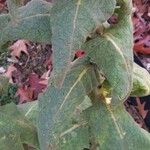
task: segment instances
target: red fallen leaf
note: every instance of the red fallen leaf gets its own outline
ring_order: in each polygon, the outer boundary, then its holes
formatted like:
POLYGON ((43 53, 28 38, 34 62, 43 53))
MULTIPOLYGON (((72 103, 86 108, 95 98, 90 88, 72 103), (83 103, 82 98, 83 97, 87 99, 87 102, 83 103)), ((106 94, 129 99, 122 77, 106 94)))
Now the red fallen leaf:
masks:
POLYGON ((150 30, 148 26, 143 25, 143 26, 140 24, 137 29, 135 27, 134 38, 135 42, 134 47, 134 51, 138 53, 146 54, 150 54, 150 35, 148 35, 148 33, 150 30), (147 30, 147 34, 146 32, 147 30))
POLYGON ((0 10, 1 12, 4 8, 6 6, 0 3, 0 10))
POLYGON ((12 76, 13 72, 18 70, 13 66, 15 65, 11 65, 7 68, 7 72, 6 70, 5 76, 9 78, 9 82, 12 83, 13 83, 12 76))
POLYGON ((0 11, 2 11, 4 9, 6 0, 0 0, 0 11))
POLYGON ((108 19, 108 23, 113 25, 114 24, 118 23, 118 16, 117 15, 113 15, 108 19))
POLYGON ((86 55, 84 50, 79 49, 79 50, 76 51, 75 55, 75 59, 80 58, 82 58, 86 55))
POLYGON ((45 90, 48 84, 48 76, 47 79, 43 79, 39 78, 37 74, 33 73, 29 75, 28 80, 26 84, 27 85, 20 86, 17 91, 16 94, 17 97, 18 95, 19 99, 19 104, 29 101, 36 100, 38 96, 42 91, 43 93, 44 88, 45 90))
POLYGON ((140 43, 138 44, 139 43, 135 44, 133 49, 134 49, 135 52, 145 54, 150 54, 150 47, 146 47, 145 48, 144 43, 140 43))
POLYGON ((27 46, 26 44, 29 43, 25 40, 19 40, 16 42, 11 46, 9 48, 12 52, 11 51, 11 55, 16 57, 20 57, 21 52, 23 52, 28 55, 27 46))
POLYGON ((0 3, 5 3, 7 1, 5 0, 0 0, 0 3))
POLYGON ((21 104, 28 101, 31 101, 33 96, 33 90, 30 88, 26 86, 21 86, 23 87, 19 87, 16 93, 16 96, 20 97, 19 98, 19 104, 21 104))
MULTIPOLYGON (((150 47, 150 35, 148 35, 144 38, 144 42, 147 47, 150 47)), ((149 30, 150 32, 150 29, 149 30)))
POLYGON ((47 85, 48 84, 48 80, 51 72, 51 69, 48 70, 48 71, 44 73, 41 77, 43 79, 47 79, 43 81, 40 81, 40 83, 43 83, 47 85))
MULTIPOLYGON (((46 80, 39 81, 39 84, 44 85, 45 85, 46 88, 48 84, 48 79, 46 80)), ((45 89, 44 87, 42 91, 45 89)))
POLYGON ((146 116, 149 110, 146 110, 144 109, 146 102, 142 103, 140 102, 140 98, 137 97, 136 99, 137 105, 136 107, 143 119, 145 119, 146 116))
POLYGON ((37 98, 39 94, 39 93, 43 92, 43 90, 47 87, 48 81, 48 79, 44 79, 40 78, 39 77, 37 74, 33 73, 29 75, 28 80, 29 85, 30 89, 34 90, 33 91, 33 95, 32 99, 37 99, 37 98))
POLYGON ((52 68, 52 58, 51 57, 44 62, 44 66, 46 66, 50 71, 52 68))
POLYGON ((134 30, 134 39, 138 38, 137 37, 137 36, 141 36, 147 29, 148 28, 144 25, 139 25, 139 27, 138 24, 138 22, 135 26, 134 30), (137 27, 136 26, 137 24, 138 27, 137 27))
POLYGON ((135 10, 134 14, 132 18, 134 27, 134 41, 135 39, 134 51, 138 53, 146 54, 150 54, 150 37, 149 33, 150 29, 150 25, 148 24, 149 16, 148 11, 149 13, 149 4, 148 0, 133 0, 133 5, 135 9, 135 10))

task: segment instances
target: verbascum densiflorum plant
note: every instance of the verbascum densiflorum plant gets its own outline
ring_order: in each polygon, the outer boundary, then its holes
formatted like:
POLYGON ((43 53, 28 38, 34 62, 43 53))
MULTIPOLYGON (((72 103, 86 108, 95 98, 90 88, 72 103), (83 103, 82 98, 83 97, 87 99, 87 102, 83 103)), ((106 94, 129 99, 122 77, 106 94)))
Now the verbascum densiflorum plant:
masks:
MULTIPOLYGON (((53 4, 42 0, 32 0, 22 7, 22 0, 7 0, 9 13, 0 15, 0 50, 2 50, 4 45, 6 46, 9 41, 13 41, 19 39, 26 39, 35 42, 39 42, 48 44, 52 44, 53 54, 53 69, 52 74, 49 80, 49 84, 47 89, 44 93, 40 95, 38 101, 15 106, 14 104, 5 105, 0 107, 0 150, 25 150, 24 143, 36 149, 47 150, 150 150, 150 134, 146 131, 140 128, 126 111, 123 102, 130 96, 145 96, 150 94, 150 76, 148 72, 133 62, 133 31, 131 18, 132 12, 132 5, 130 0, 54 0, 53 4), (117 14, 118 18, 118 22, 114 25, 110 25, 106 27, 107 21, 113 14, 117 14), (86 56, 83 58, 74 59, 74 54, 79 49, 85 50, 86 56)), ((0 79, 0 93, 2 94, 8 81, 2 77, 0 79)))

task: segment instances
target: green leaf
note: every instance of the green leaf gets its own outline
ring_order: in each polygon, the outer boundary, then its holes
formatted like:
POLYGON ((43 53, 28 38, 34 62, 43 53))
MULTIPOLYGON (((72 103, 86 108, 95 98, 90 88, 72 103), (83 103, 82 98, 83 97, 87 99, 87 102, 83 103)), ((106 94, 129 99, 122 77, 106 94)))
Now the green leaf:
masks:
POLYGON ((22 4, 23 6, 23 1, 25 0, 6 0, 7 2, 7 4, 9 11, 15 11, 15 9, 21 6, 22 4))
POLYGON ((87 108, 91 106, 91 104, 87 98, 86 93, 89 93, 97 84, 97 80, 95 76, 95 70, 91 65, 84 66, 75 68, 67 75, 65 80, 61 89, 55 88, 54 84, 55 83, 51 82, 49 87, 45 93, 39 98, 39 113, 38 128, 40 145, 41 149, 48 149, 55 150, 53 149, 62 150, 70 150, 75 148, 77 150, 82 150, 88 146, 88 129, 86 123, 82 117, 81 112, 87 108))
POLYGON ((3 77, 0 76, 0 105, 4 105, 8 103, 14 102, 15 104, 17 101, 17 100, 15 96, 15 94, 17 90, 17 89, 16 85, 9 83, 9 79, 5 77, 1 76, 3 77))
POLYGON ((36 127, 28 120, 27 120, 21 112, 17 110, 17 109, 16 105, 12 104, 8 104, 0 107, 0 144, 0 149, 2 149, 6 146, 6 150, 8 149, 17 150, 21 150, 23 149, 21 144, 26 143, 24 144, 28 144, 38 149, 39 145, 38 144, 38 140, 36 127), (14 142, 15 144, 15 146, 11 147, 13 144, 14 142), (8 145, 5 143, 9 143, 8 145), (16 142, 18 143, 15 143, 16 142))
POLYGON ((102 150, 149 150, 150 146, 150 134, 146 131, 142 129, 136 124, 131 116, 127 113, 125 109, 122 105, 114 109, 112 106, 103 103, 99 101, 99 102, 95 103, 91 108, 89 108, 84 112, 87 117, 88 124, 90 131, 89 129, 90 142, 92 146, 91 149, 102 150))
POLYGON ((112 14, 115 8, 116 2, 115 0, 94 0, 90 1, 86 0, 64 0, 60 2, 60 0, 55 0, 54 3, 52 10, 52 41, 54 56, 54 75, 57 77, 56 82, 59 86, 62 83, 65 77, 67 72, 70 68, 70 64, 73 59, 75 50, 80 49, 82 44, 86 41, 86 39, 91 33, 94 29, 98 27, 109 18, 112 14))
POLYGON ((19 7, 20 6, 23 4, 23 0, 7 0, 7 4, 9 12, 12 18, 12 22, 13 20, 15 22, 18 16, 17 11, 17 10, 19 7))
POLYGON ((37 42, 51 43, 51 31, 50 18, 51 4, 42 0, 32 0, 32 1, 28 3, 25 6, 18 8, 17 14, 18 14, 17 20, 15 22, 10 19, 12 19, 10 14, 4 14, 0 15, 0 47, 8 41, 11 41, 19 39, 27 39, 32 41, 37 42))
POLYGON ((7 14, 1 14, 0 17, 0 32, 1 30, 0 35, 2 34, 3 27, 4 29, 10 21, 10 16, 7 14))
POLYGON ((138 97, 146 96, 150 95, 150 76, 149 72, 145 69, 134 63, 133 72, 134 73, 133 78, 133 88, 131 94, 131 96, 138 97))
POLYGON ((10 134, 6 135, 4 134, 0 136, 0 150, 11 150, 9 149, 14 150, 24 150, 22 143, 18 135, 12 134, 10 134))
POLYGON ((132 49, 133 45, 133 35, 132 31, 131 14, 126 12, 129 4, 124 2, 120 9, 118 10, 119 20, 118 24, 117 24, 113 26, 108 29, 105 29, 103 34, 102 35, 98 35, 93 39, 85 43, 82 47, 86 52, 89 57, 91 57, 92 61, 96 63, 98 67, 104 74, 106 78, 110 84, 112 88, 113 103, 114 105, 116 104, 120 104, 117 102, 121 102, 127 98, 130 94, 132 87, 132 75, 133 53, 132 49))
POLYGON ((9 82, 8 78, 5 77, 0 75, 0 96, 4 93, 6 92, 4 91, 7 91, 9 86, 9 82))
POLYGON ((39 113, 38 108, 38 101, 31 101, 33 102, 24 103, 26 104, 21 104, 17 106, 19 110, 23 113, 26 118, 27 118, 31 121, 32 121, 34 125, 37 125, 37 121, 38 111, 39 113))

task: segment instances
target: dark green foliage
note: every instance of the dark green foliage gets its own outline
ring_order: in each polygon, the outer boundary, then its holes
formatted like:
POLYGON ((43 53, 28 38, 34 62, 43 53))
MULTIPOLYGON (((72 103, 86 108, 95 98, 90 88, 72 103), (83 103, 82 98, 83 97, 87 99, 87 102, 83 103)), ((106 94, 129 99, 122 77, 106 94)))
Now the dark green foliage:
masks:
POLYGON ((17 90, 17 87, 16 86, 9 83, 8 84, 8 79, 0 76, 0 105, 4 105, 8 103, 15 102, 13 103, 17 103, 17 99, 15 98, 15 94, 17 90))

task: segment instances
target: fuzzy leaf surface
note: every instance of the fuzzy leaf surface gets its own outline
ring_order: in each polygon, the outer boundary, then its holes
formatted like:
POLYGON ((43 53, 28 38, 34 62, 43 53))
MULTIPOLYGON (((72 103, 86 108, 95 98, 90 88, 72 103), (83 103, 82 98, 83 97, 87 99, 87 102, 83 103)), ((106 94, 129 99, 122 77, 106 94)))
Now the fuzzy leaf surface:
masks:
POLYGON ((87 116, 88 124, 90 129, 90 133, 89 134, 91 138, 91 142, 93 147, 97 150, 110 150, 108 149, 115 150, 141 150, 141 149, 145 150, 149 150, 150 144, 150 134, 146 131, 142 129, 135 123, 133 119, 128 113, 125 109, 123 105, 120 106, 115 109, 111 106, 107 106, 106 104, 98 102, 90 108, 85 111, 85 115, 87 116))
POLYGON ((51 41, 51 33, 50 16, 51 4, 42 0, 31 0, 33 1, 26 3, 28 4, 17 9, 17 18, 14 20, 12 20, 11 14, 1 14, 0 17, 0 47, 8 41, 11 41, 19 39, 27 39, 36 42, 41 42, 50 43, 51 41))
POLYGON ((1 106, 0 109, 0 144, 0 149, 5 149, 4 146, 5 148, 6 146, 6 150, 8 149, 17 150, 22 150, 22 145, 23 143, 31 145, 36 148, 38 149, 38 144, 37 131, 35 126, 26 118, 24 116, 19 110, 18 112, 16 105, 12 104, 7 104, 9 105, 1 106), (15 144, 14 145, 14 146, 11 145, 15 144))
POLYGON ((131 96, 135 97, 139 97, 146 96, 150 95, 150 76, 149 72, 145 69, 134 63, 133 72, 134 73, 133 78, 133 88, 131 94, 131 96))
POLYGON ((70 64, 74 56, 75 50, 80 49, 82 44, 86 41, 86 39, 94 29, 98 26, 99 26, 109 18, 112 14, 115 8, 116 2, 115 0, 91 0, 93 1, 85 0, 55 0, 54 3, 52 10, 52 41, 54 56, 54 75, 59 77, 56 79, 60 81, 56 81, 59 85, 62 83, 68 70, 70 69, 70 64), (60 74, 60 76, 57 75, 60 74))
POLYGON ((88 137, 89 137, 88 133, 88 129, 86 125, 86 123, 82 117, 81 112, 90 106, 88 101, 87 98, 86 93, 90 92, 97 84, 97 80, 95 77, 95 72, 91 66, 82 66, 84 67, 80 67, 73 70, 67 75, 63 85, 61 89, 55 88, 54 83, 50 83, 49 87, 45 93, 39 98, 39 118, 38 122, 39 136, 40 145, 41 149, 46 150, 50 149, 53 150, 57 149, 58 150, 70 150, 76 148, 76 150, 80 150, 87 147, 88 145, 88 137))
POLYGON ((120 4, 121 8, 118 10, 119 20, 118 24, 115 25, 110 27, 109 29, 105 29, 103 35, 98 35, 93 39, 87 42, 83 45, 82 49, 84 49, 89 57, 91 57, 92 61, 96 63, 99 68, 104 74, 106 78, 110 84, 112 88, 112 97, 115 97, 113 102, 115 105, 124 100, 129 96, 132 88, 132 74, 133 54, 132 50, 133 44, 132 25, 131 20, 131 13, 128 12, 127 9, 130 5, 126 2, 125 1, 120 4))
POLYGON ((17 9, 23 4, 23 0, 7 0, 7 4, 9 12, 12 18, 12 21, 17 19, 17 9))
POLYGON ((18 108, 25 116, 27 118, 31 121, 32 121, 34 125, 37 125, 37 121, 38 113, 39 112, 38 109, 38 101, 32 101, 34 102, 30 102, 23 104, 21 104, 17 106, 18 108))

